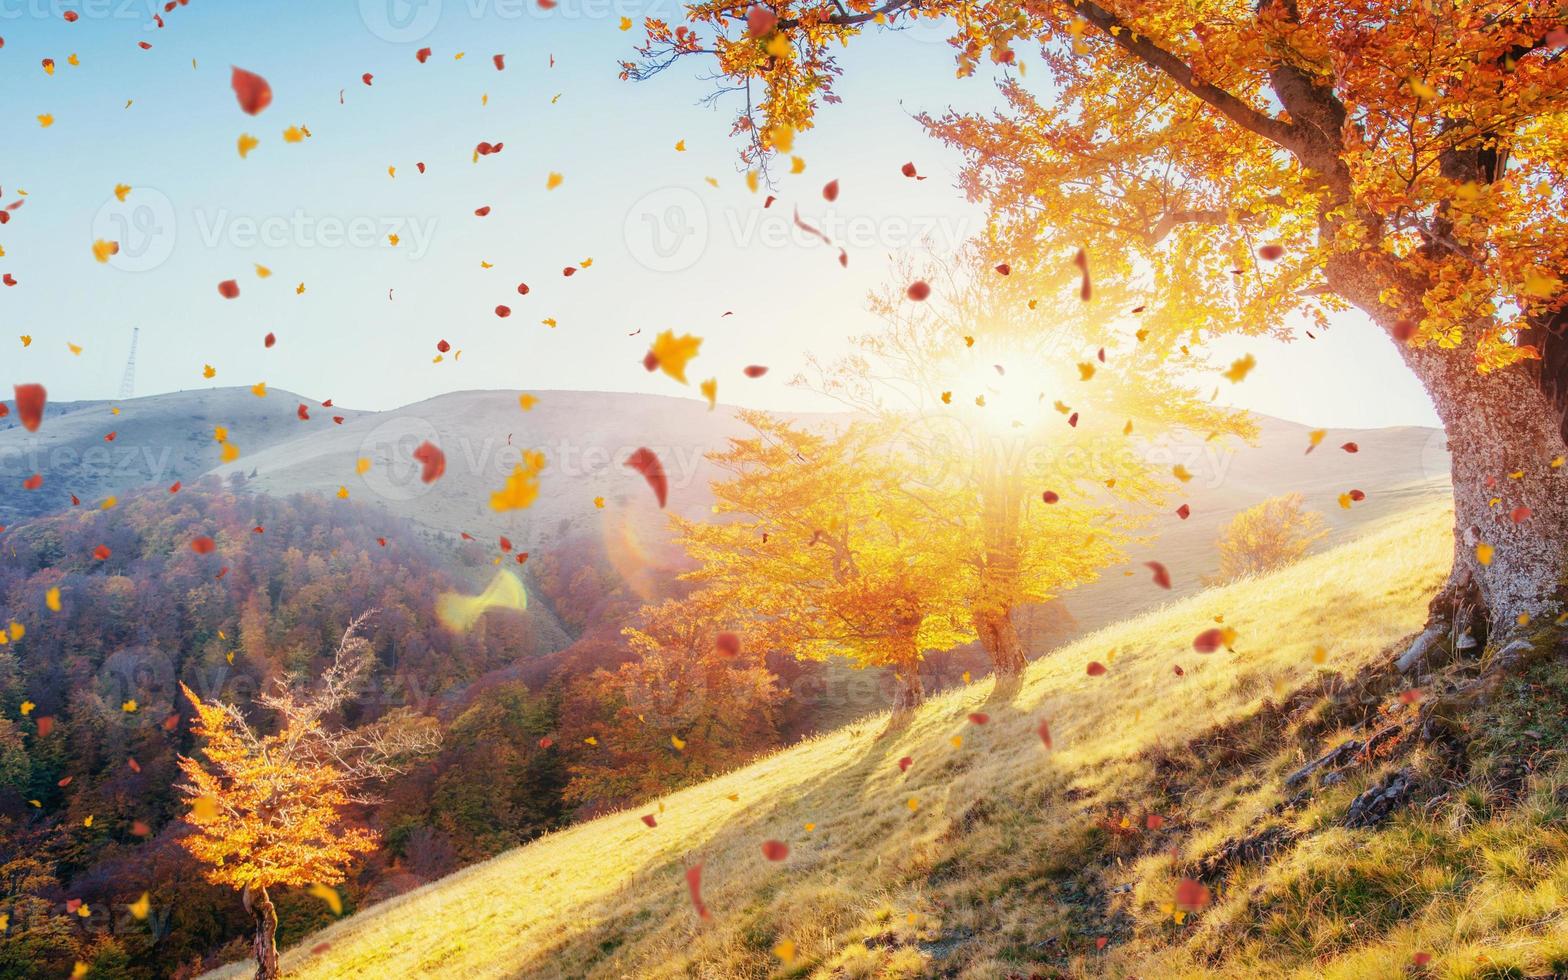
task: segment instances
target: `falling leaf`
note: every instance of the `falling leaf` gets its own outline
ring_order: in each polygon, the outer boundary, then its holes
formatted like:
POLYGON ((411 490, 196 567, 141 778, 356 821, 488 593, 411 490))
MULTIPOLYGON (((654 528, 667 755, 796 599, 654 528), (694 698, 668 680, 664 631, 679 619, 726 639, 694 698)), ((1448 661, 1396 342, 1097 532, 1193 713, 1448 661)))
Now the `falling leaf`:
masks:
POLYGON ((657 335, 648 355, 655 366, 671 377, 683 384, 687 383, 685 372, 686 364, 697 355, 703 339, 689 334, 677 338, 672 330, 666 330, 657 335))
POLYGON ((1171 579, 1168 570, 1162 563, 1155 561, 1149 561, 1144 564, 1152 571, 1154 583, 1160 587, 1168 590, 1172 588, 1171 579))
POLYGON ((324 884, 316 883, 309 888, 309 894, 325 902, 334 915, 341 915, 343 907, 341 898, 338 892, 333 888, 324 884))
POLYGON ((771 839, 763 842, 761 846, 762 853, 767 860, 776 862, 785 860, 789 854, 789 847, 785 842, 771 839))
POLYGON ((1250 353, 1233 362, 1230 368, 1221 375, 1235 384, 1243 381, 1256 365, 1256 360, 1250 353))
POLYGON ((150 911, 150 897, 149 893, 144 891, 140 898, 126 906, 127 910, 132 914, 135 919, 142 920, 146 919, 150 911))
POLYGON ((522 462, 516 464, 501 490, 491 493, 490 505, 493 510, 502 511, 525 509, 534 503, 539 493, 539 474, 545 466, 545 457, 539 452, 530 450, 523 453, 522 462))
POLYGON ((711 412, 716 406, 717 380, 715 378, 704 381, 699 384, 699 392, 708 400, 711 412))
POLYGON ((702 865, 699 863, 686 870, 685 875, 689 890, 691 901, 700 919, 706 920, 711 918, 709 911, 703 902, 701 895, 701 881, 702 865))
POLYGON ((922 280, 916 280, 907 287, 906 294, 908 298, 914 301, 924 301, 930 296, 931 288, 927 283, 922 280))
POLYGON ((560 173, 550 172, 547 177, 546 186, 546 190, 552 190, 560 186, 565 178, 560 173))
POLYGON ((444 474, 446 466, 446 458, 441 449, 429 441, 425 441, 413 450, 412 457, 421 464, 421 480, 425 483, 431 483, 438 479, 444 474))
POLYGON ((1478 562, 1483 566, 1489 566, 1493 559, 1495 552, 1494 546, 1484 542, 1480 542, 1475 547, 1475 555, 1478 562))
POLYGON ((239 104, 243 111, 251 115, 257 115, 271 104, 273 96, 270 84, 261 76, 237 67, 232 67, 231 84, 239 104))

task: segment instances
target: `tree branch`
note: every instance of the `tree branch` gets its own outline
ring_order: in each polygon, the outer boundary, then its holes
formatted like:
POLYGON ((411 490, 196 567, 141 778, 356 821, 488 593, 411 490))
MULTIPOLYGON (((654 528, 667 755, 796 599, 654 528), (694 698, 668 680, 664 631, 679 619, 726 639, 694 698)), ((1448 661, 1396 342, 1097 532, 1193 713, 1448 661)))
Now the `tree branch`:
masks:
POLYGON ((1183 88, 1245 129, 1295 153, 1301 148, 1300 134, 1295 126, 1256 109, 1240 98, 1216 86, 1198 79, 1192 69, 1178 57, 1139 35, 1115 15, 1090 0, 1067 0, 1073 9, 1085 20, 1099 29, 1117 45, 1150 67, 1162 72, 1183 88))

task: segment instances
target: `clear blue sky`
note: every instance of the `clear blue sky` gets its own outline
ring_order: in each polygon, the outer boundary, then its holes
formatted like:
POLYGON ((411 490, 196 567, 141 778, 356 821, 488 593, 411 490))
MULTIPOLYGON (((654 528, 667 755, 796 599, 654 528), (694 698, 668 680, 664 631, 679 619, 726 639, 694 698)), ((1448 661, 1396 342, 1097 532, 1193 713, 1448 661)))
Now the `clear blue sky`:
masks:
MULTIPOLYGON (((734 103, 700 104, 712 90, 695 58, 647 84, 620 82, 616 69, 638 34, 618 31, 620 17, 678 16, 672 0, 565 0, 548 13, 523 0, 190 1, 153 29, 150 0, 0 0, 0 186, 8 203, 24 188, 27 202, 0 231, 0 269, 20 283, 0 291, 0 384, 40 380, 57 400, 113 396, 134 325, 142 327, 137 393, 260 381, 357 408, 389 408, 455 389, 568 387, 672 393, 673 381, 638 365, 651 334, 668 327, 706 337, 695 374, 720 376, 722 400, 765 407, 817 407, 811 396, 785 386, 806 351, 829 357, 869 324, 862 298, 884 276, 888 255, 926 235, 941 249, 980 229, 980 217, 953 186, 958 159, 922 136, 913 112, 992 105, 991 77, 955 80, 950 51, 931 30, 884 34, 851 48, 839 104, 796 144, 808 171, 782 180, 781 204, 764 213, 736 170, 736 145, 727 135, 734 103), (228 83, 231 64, 265 75, 276 93, 273 105, 255 118, 241 113, 228 83), (849 242, 850 266, 792 232, 788 204, 849 242), (90 253, 95 238, 122 241, 122 254, 103 266, 90 253), (462 360, 431 364, 441 338, 464 351, 462 360), (503 153, 470 163, 479 141, 505 142, 503 153), (774 368, 763 381, 744 381, 738 369, 755 362, 774 368), (290 125, 308 126, 313 138, 288 146, 280 135, 290 125), (243 131, 262 140, 245 161, 234 146, 243 131), (931 179, 908 181, 897 170, 908 159, 931 179), (835 206, 817 192, 831 178, 843 187, 835 206), (220 298, 217 283, 237 279, 240 298, 220 298), (595 264, 567 280, 560 270, 591 257, 595 264), (112 196, 119 183, 134 187, 123 205, 112 196), (565 176, 559 189, 545 190, 550 171, 565 176)), ((1221 353, 1254 352, 1259 369, 1222 394, 1252 408, 1316 425, 1433 424, 1428 401, 1383 339, 1357 317, 1345 317, 1326 337, 1293 345, 1227 340, 1221 353)))

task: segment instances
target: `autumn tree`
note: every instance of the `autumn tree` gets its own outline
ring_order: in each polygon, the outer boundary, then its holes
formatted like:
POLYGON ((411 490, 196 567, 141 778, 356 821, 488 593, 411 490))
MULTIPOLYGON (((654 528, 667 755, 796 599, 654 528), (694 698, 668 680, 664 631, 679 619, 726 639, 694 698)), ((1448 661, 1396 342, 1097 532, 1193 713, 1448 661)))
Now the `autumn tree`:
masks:
POLYGON ((1430 607, 1430 627, 1416 647, 1469 629, 1489 636, 1493 670, 1518 662, 1527 625, 1559 610, 1568 548, 1568 495, 1562 488, 1568 424, 1568 239, 1559 220, 1568 186, 1568 146, 1560 127, 1568 101, 1568 37, 1560 4, 1506 0, 1221 0, 1199 4, 1169 0, 849 0, 831 5, 792 0, 751 8, 742 0, 709 0, 686 6, 688 25, 649 20, 639 60, 623 67, 627 77, 646 77, 686 56, 716 57, 719 75, 747 93, 737 124, 748 161, 764 161, 783 134, 809 127, 818 104, 834 101, 840 48, 868 28, 939 19, 948 27, 961 77, 989 60, 1003 75, 1004 110, 993 114, 950 113, 923 119, 933 136, 966 154, 963 189, 989 207, 998 239, 1018 249, 1019 263, 1060 264, 1082 247, 1098 276, 1126 276, 1144 285, 1148 327, 1168 342, 1194 343, 1224 332, 1292 338, 1352 307, 1385 334, 1432 399, 1450 440, 1456 521, 1453 573, 1430 607))
POLYGON ((729 448, 707 456, 730 479, 714 484, 716 522, 672 519, 682 542, 699 567, 683 576, 706 591, 734 617, 745 616, 744 643, 748 648, 773 649, 816 661, 840 654, 859 667, 891 668, 899 685, 894 708, 910 709, 923 699, 920 665, 924 649, 946 649, 975 638, 968 622, 969 571, 956 558, 958 529, 942 519, 942 504, 929 494, 911 494, 906 461, 883 427, 863 421, 828 434, 809 432, 766 413, 742 410, 740 417, 756 435, 732 439, 729 448))
POLYGON ((182 684, 182 690, 197 712, 192 732, 203 741, 204 762, 181 756, 179 766, 187 781, 178 788, 193 801, 186 819, 193 831, 180 841, 205 867, 208 881, 239 889, 255 923, 253 944, 258 980, 271 980, 280 974, 275 939, 278 918, 267 889, 277 886, 333 886, 345 880, 344 864, 376 847, 377 834, 350 822, 346 811, 352 804, 369 802, 365 786, 402 771, 403 762, 435 749, 439 734, 432 722, 399 710, 358 729, 332 726, 332 718, 348 702, 375 659, 371 647, 358 633, 364 616, 348 626, 330 663, 311 690, 297 690, 281 682, 256 702, 277 717, 277 732, 262 735, 233 704, 204 700, 182 684))
POLYGON ((949 524, 973 589, 968 601, 973 626, 998 675, 1017 675, 1027 663, 1014 618, 1022 606, 1052 601, 1123 557, 1123 547, 1178 482, 1168 464, 1153 462, 1152 441, 1186 429, 1203 439, 1253 433, 1252 424, 1239 414, 1216 408, 1176 379, 1208 367, 1196 353, 1155 351, 1133 328, 1117 323, 1110 304, 1092 305, 1058 300, 1068 286, 1059 275, 1015 271, 977 242, 953 256, 895 262, 890 284, 868 300, 882 328, 854 339, 854 353, 826 366, 813 359, 801 382, 882 423, 907 456, 913 477, 905 490, 926 503, 926 520, 949 524), (911 301, 906 288, 917 280, 933 287, 929 300, 911 301))
POLYGON ((597 808, 642 800, 684 785, 692 785, 742 764, 759 751, 776 745, 775 711, 783 695, 763 661, 765 650, 744 637, 745 619, 713 593, 701 592, 643 608, 634 623, 621 631, 634 657, 613 671, 600 670, 574 686, 568 729, 575 757, 568 767, 571 778, 565 793, 568 801, 597 808))
POLYGON ((1266 500, 1237 514, 1223 528, 1217 541, 1220 566, 1212 581, 1217 584, 1282 568, 1303 558, 1315 543, 1327 535, 1328 528, 1321 514, 1304 509, 1302 493, 1291 493, 1266 500))

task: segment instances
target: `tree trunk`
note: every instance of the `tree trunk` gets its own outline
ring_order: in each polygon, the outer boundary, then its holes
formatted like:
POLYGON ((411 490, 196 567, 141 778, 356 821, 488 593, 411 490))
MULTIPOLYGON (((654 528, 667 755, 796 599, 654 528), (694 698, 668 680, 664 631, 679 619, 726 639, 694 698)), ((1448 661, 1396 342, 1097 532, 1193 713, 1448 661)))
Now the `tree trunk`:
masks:
POLYGON ((897 688, 894 698, 893 708, 894 712, 905 712, 913 710, 923 703, 924 697, 923 684, 919 674, 918 659, 895 668, 895 681, 897 688))
POLYGON ((990 658, 996 673, 999 677, 1014 677, 1022 673, 1027 663, 1010 607, 1003 606, 999 608, 980 607, 974 611, 973 616, 980 644, 990 658))
POLYGON ((1454 563, 1449 582, 1432 604, 1433 625, 1446 625, 1457 639, 1467 633, 1480 645, 1500 650, 1559 613, 1568 547, 1568 467, 1561 462, 1567 451, 1555 408, 1524 364, 1481 375, 1465 351, 1427 349, 1407 350, 1406 359, 1425 386, 1444 425, 1450 453, 1455 513, 1454 563))
POLYGON ((253 951, 257 966, 254 980, 276 980, 280 976, 278 951, 275 942, 277 923, 276 911, 265 888, 261 888, 259 899, 253 900, 252 909, 256 927, 253 942, 253 951))

